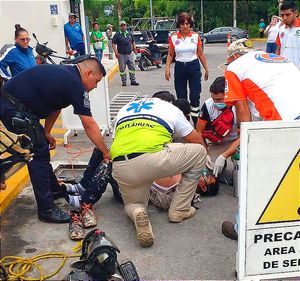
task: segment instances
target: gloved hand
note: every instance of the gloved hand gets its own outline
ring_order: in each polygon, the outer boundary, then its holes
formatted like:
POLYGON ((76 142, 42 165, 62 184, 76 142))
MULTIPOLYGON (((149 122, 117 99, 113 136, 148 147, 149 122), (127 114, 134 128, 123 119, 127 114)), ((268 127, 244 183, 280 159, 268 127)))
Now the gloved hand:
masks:
POLYGON ((226 158, 222 155, 220 155, 215 161, 213 171, 214 176, 216 176, 217 177, 220 172, 221 172, 224 167, 226 160, 226 158))
POLYGON ((211 170, 213 170, 214 164, 211 159, 209 155, 207 155, 206 162, 206 167, 210 169, 211 170))

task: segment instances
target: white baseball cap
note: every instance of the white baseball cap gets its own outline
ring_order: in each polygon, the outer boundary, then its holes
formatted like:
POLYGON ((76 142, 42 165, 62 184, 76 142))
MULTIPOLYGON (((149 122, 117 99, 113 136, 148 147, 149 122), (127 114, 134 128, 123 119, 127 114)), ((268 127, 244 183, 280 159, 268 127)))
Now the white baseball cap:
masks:
POLYGON ((242 55, 255 50, 252 41, 247 39, 248 38, 242 38, 244 39, 239 39, 230 44, 230 45, 227 50, 227 58, 229 58, 236 54, 240 54, 242 55))

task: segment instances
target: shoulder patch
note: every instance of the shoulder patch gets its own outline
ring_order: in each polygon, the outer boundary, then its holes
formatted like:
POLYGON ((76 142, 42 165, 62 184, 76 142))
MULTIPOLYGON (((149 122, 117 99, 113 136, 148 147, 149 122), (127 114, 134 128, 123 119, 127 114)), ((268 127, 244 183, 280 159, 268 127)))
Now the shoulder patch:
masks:
POLYGON ((288 59, 275 54, 263 53, 259 54, 257 54, 255 55, 255 59, 261 62, 270 63, 286 63, 290 61, 288 59))
POLYGON ((84 107, 89 108, 90 108, 90 102, 88 93, 85 91, 84 94, 84 107))

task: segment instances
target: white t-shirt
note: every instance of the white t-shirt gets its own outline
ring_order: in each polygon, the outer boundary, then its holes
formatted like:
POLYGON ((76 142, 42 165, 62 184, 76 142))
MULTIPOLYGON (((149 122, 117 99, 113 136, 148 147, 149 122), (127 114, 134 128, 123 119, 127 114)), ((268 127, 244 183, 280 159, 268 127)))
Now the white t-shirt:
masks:
POLYGON ((280 55, 284 57, 289 59, 292 62, 300 69, 300 18, 298 18, 294 26, 290 28, 285 25, 282 25, 279 30, 278 37, 277 35, 276 44, 281 47, 280 48, 280 55))
POLYGON ((270 43, 275 43, 276 41, 276 40, 279 30, 281 23, 282 22, 277 22, 276 24, 270 27, 267 33, 268 33, 268 35, 267 42, 270 43))
POLYGON ((182 62, 190 62, 194 60, 198 59, 197 51, 197 47, 202 45, 201 40, 199 34, 195 32, 190 32, 184 39, 179 31, 170 36, 169 41, 169 48, 174 49, 175 53, 175 61, 182 62))
POLYGON ((231 105, 236 101, 243 100, 247 100, 249 105, 250 111, 255 117, 264 120, 293 120, 300 115, 300 97, 299 90, 300 72, 294 64, 287 59, 275 54, 271 54, 261 51, 252 51, 242 56, 230 63, 225 73, 226 82, 225 93, 225 103, 231 105))
POLYGON ((114 140, 111 147, 111 153, 112 159, 121 155, 127 155, 131 153, 137 153, 156 152, 161 151, 166 143, 172 142, 173 136, 175 134, 180 137, 184 137, 190 134, 193 130, 193 128, 181 111, 176 107, 170 103, 157 98, 149 98, 138 101, 133 101, 122 107, 117 116, 116 119, 113 135, 114 140))

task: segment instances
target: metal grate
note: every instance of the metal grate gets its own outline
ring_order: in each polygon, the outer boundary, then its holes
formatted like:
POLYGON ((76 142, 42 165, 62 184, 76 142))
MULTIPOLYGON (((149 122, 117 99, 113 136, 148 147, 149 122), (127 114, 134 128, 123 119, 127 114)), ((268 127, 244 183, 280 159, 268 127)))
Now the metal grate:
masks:
POLYGON ((115 96, 114 96, 112 100, 110 102, 110 109, 111 123, 113 124, 116 117, 120 109, 125 105, 130 102, 135 100, 139 100, 143 98, 147 97, 147 95, 141 95, 140 92, 120 92, 115 96))

